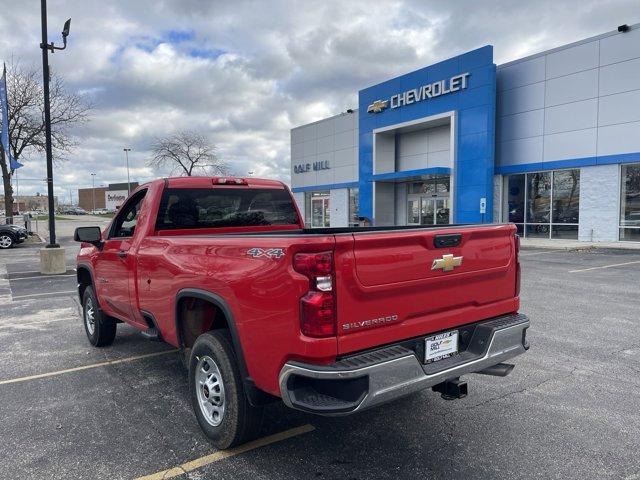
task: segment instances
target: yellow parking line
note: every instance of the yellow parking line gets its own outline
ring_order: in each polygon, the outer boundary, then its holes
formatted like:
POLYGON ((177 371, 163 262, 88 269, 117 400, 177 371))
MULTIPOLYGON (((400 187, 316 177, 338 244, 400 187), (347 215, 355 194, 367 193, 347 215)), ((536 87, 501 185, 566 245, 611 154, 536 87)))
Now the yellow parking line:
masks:
POLYGON ((172 350, 157 352, 141 355, 129 357, 121 359, 111 360, 67 369, 50 372, 28 376, 4 380, 0 380, 0 385, 16 383, 43 378, 61 375, 67 373, 79 371, 110 365, 114 365, 133 361, 167 354, 177 352, 177 348, 172 350))
POLYGON ((136 478, 135 480, 160 480, 175 477, 189 472, 218 461, 278 442, 315 430, 314 425, 306 424, 250 442, 232 449, 219 451, 182 464, 178 466, 152 474, 136 478))
POLYGON ((35 294, 31 294, 18 296, 12 296, 13 300, 29 298, 38 297, 49 295, 61 295, 72 294, 76 294, 79 292, 76 290, 71 290, 73 291, 51 292, 47 292, 35 294))
POLYGON ((628 262, 616 264, 607 265, 575 270, 569 271, 569 273, 575 273, 588 271, 600 269, 605 269, 610 268, 635 264, 640 264, 640 261, 631 261, 633 262, 628 262))
POLYGON ((35 325, 46 324, 55 322, 68 321, 72 320, 68 318, 59 318, 57 319, 42 320, 27 322, 20 323, 12 322, 6 323, 0 322, 0 329, 5 328, 18 328, 35 325))

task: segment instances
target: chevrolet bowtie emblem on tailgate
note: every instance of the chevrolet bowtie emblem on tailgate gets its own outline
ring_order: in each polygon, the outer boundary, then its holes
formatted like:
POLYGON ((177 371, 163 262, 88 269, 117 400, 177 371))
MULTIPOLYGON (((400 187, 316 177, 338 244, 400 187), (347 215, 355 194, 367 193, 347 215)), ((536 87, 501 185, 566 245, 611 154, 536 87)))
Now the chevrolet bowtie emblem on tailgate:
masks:
POLYGON ((463 258, 462 256, 456 257, 452 254, 446 254, 440 259, 435 259, 432 264, 431 270, 441 269, 446 272, 451 271, 456 267, 461 266, 463 258))
POLYGON ((381 100, 377 100, 372 103, 372 104, 368 106, 367 111, 369 113, 379 113, 383 110, 387 108, 388 102, 387 100, 383 101, 381 100))

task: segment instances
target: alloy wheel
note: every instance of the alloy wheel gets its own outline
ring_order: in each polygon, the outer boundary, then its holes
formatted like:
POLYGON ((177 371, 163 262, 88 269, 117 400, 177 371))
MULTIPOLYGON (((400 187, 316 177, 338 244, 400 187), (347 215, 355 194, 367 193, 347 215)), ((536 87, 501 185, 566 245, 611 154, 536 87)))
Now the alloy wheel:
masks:
POLYGON ((89 335, 93 335, 95 330, 95 310, 92 299, 90 297, 85 301, 84 317, 87 330, 89 335))
POLYGON ((0 235, 0 248, 9 248, 12 244, 13 242, 10 236, 5 234, 6 235, 0 235))

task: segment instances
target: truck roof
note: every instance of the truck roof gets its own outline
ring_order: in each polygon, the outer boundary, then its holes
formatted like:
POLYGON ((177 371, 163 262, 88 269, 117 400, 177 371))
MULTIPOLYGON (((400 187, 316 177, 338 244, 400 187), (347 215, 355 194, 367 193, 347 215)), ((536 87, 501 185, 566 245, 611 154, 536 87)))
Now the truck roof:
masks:
POLYGON ((233 176, 225 177, 207 177, 193 176, 191 177, 171 177, 158 180, 166 182, 167 187, 172 188, 209 188, 213 185, 222 186, 226 186, 221 180, 228 179, 232 181, 240 180, 242 182, 238 185, 232 184, 234 186, 244 186, 262 188, 267 187, 271 188, 284 189, 286 185, 282 182, 273 180, 250 177, 237 177, 233 176))

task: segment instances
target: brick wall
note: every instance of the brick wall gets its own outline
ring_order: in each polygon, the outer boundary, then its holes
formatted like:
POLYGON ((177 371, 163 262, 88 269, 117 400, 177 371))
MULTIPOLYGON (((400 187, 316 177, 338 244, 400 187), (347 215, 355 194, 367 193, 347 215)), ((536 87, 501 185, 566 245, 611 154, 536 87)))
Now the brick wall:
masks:
MULTIPOLYGON (((90 211, 93 209, 93 197, 91 188, 84 189, 78 189, 78 205, 85 210, 90 211)), ((95 209, 101 209, 105 208, 105 192, 107 191, 107 187, 95 187, 95 209)))

